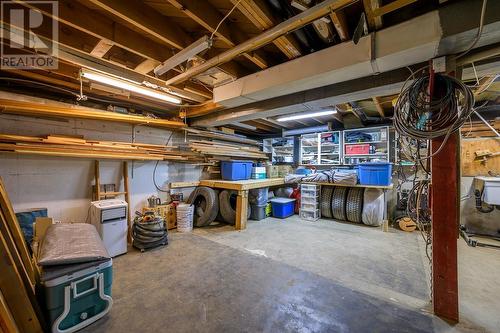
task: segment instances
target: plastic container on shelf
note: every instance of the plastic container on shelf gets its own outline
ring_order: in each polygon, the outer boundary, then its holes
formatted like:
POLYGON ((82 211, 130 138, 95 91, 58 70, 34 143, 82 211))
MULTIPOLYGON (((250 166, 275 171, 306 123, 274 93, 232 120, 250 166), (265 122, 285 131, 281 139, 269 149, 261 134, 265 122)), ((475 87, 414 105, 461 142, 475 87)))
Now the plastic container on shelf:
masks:
POLYGON ((224 180, 245 180, 250 179, 252 172, 252 162, 246 161, 221 161, 221 175, 224 180))
POLYGON ((360 144, 358 145, 346 145, 345 148, 345 154, 348 155, 370 154, 370 144, 360 144))
POLYGON ((315 221, 319 219, 319 209, 317 209, 313 211, 309 211, 301 210, 299 215, 301 219, 307 220, 310 221, 315 221))
POLYGON ((360 184, 365 185, 375 185, 386 186, 391 184, 392 166, 390 163, 384 162, 368 162, 359 164, 359 180, 360 184))
POLYGON ((285 218, 290 216, 294 214, 294 205, 295 199, 283 198, 275 198, 270 200, 272 207, 272 213, 273 217, 281 218, 285 218))
POLYGON ((304 195, 306 194, 301 194, 301 204, 314 204, 318 202, 319 197, 318 195, 308 196, 304 195))
POLYGON ((302 202, 300 207, 300 211, 314 211, 318 209, 318 205, 315 201, 315 203, 304 203, 302 202))
POLYGON ((260 205, 258 206, 266 205, 268 201, 268 193, 269 189, 270 188, 266 187, 265 188, 253 189, 249 190, 248 199, 249 203, 253 205, 260 205))

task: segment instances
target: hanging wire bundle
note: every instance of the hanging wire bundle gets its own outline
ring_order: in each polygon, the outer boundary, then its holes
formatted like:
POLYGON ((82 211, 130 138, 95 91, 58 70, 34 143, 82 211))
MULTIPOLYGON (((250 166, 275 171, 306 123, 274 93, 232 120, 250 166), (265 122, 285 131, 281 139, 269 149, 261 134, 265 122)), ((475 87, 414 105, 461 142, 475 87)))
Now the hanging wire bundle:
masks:
POLYGON ((445 136, 443 143, 439 149, 433 154, 437 154, 442 148, 450 135, 461 127, 470 116, 473 111, 474 101, 474 96, 472 90, 459 80, 449 76, 439 74, 435 74, 433 85, 429 76, 424 76, 417 79, 407 87, 403 87, 402 91, 395 106, 394 117, 394 126, 400 135, 419 140, 429 140, 443 136, 445 136), (429 93, 432 88, 436 93, 429 93))

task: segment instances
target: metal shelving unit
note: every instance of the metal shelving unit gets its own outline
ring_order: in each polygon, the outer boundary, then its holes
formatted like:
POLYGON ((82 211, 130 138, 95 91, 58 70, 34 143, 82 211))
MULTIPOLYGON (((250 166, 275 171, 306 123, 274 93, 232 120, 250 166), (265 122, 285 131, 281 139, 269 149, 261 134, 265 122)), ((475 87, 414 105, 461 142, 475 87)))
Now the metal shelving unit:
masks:
POLYGON ((275 163, 293 163, 294 147, 294 141, 293 137, 286 137, 282 138, 264 139, 263 142, 263 152, 271 154, 272 162, 275 163))
POLYGON ((342 161, 341 155, 342 151, 341 138, 340 131, 333 131, 329 132, 326 132, 302 135, 300 141, 301 145, 300 150, 300 165, 340 165, 342 161))
POLYGON ((380 127, 362 128, 343 131, 343 163, 346 165, 358 164, 363 162, 382 161, 389 162, 389 126, 380 127))

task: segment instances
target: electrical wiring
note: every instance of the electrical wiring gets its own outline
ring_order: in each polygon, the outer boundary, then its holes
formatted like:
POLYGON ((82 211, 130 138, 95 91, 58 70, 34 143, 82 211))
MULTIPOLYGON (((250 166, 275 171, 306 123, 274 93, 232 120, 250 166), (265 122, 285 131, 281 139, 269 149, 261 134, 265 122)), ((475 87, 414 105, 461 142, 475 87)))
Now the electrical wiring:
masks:
POLYGON ((238 2, 234 4, 234 5, 231 9, 221 20, 218 24, 215 29, 212 33, 210 37, 210 39, 213 39, 214 36, 220 27, 223 22, 227 19, 236 8, 242 0, 239 0, 238 2))
MULTIPOLYGON (((152 175, 152 180, 155 187, 159 192, 169 192, 169 190, 164 190, 159 187, 156 181, 156 172, 158 165, 160 161, 158 160, 157 159, 152 175)), ((173 133, 172 131, 166 141, 165 146, 169 146, 168 145, 173 135, 173 133)))
POLYGON ((451 134, 459 129, 467 120, 473 112, 474 101, 474 95, 471 89, 459 80, 449 76, 439 74, 435 74, 435 89, 439 92, 441 97, 431 97, 428 90, 430 79, 428 76, 420 77, 407 87, 403 87, 394 109, 394 125, 396 130, 400 135, 405 136, 419 140, 430 140, 444 136, 444 139, 440 147, 432 154, 429 154, 424 158, 427 159, 439 153, 451 134))
POLYGON ((460 58, 467 54, 467 53, 471 51, 478 42, 482 33, 483 28, 484 24, 484 19, 486 10, 487 0, 483 0, 481 11, 480 20, 478 30, 476 35, 474 39, 467 49, 458 55, 457 54, 456 59, 460 58))

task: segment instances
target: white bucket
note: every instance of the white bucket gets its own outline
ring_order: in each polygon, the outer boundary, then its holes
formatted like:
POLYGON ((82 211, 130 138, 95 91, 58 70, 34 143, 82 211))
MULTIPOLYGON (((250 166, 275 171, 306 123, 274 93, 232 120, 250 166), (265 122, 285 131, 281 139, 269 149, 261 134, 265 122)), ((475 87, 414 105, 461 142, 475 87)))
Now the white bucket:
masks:
POLYGON ((188 232, 192 231, 193 227, 194 206, 193 205, 185 204, 180 204, 176 207, 177 223, 177 230, 180 232, 188 232))

